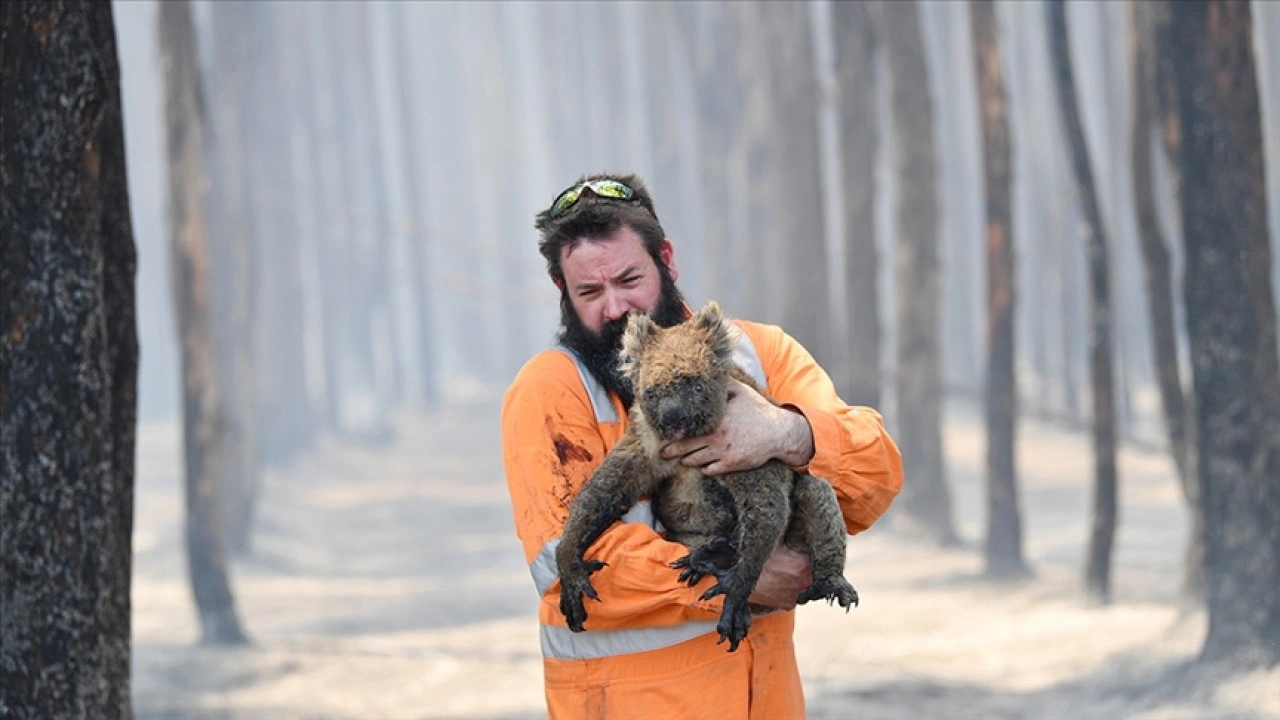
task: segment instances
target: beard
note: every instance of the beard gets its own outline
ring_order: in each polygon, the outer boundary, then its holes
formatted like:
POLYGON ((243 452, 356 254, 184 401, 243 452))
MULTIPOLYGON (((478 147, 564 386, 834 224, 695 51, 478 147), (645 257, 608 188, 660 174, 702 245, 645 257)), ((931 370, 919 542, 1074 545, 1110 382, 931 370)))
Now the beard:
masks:
MULTIPOLYGON (((593 377, 608 391, 617 395, 629 411, 634 399, 632 384, 619 370, 619 358, 622 341, 629 315, 605 323, 598 333, 586 327, 573 307, 566 292, 562 291, 561 303, 562 343, 574 351, 593 377)), ((684 300, 665 266, 658 262, 661 285, 658 301, 650 316, 659 327, 667 328, 685 321, 684 300)))

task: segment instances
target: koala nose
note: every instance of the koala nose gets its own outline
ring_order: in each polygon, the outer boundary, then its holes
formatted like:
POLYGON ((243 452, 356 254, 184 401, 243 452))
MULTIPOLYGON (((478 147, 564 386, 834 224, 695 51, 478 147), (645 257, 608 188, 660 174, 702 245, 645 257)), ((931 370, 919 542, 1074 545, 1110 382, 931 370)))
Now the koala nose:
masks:
POLYGON ((684 424, 685 416, 684 408, 679 402, 674 400, 662 403, 660 409, 659 422, 665 429, 672 430, 679 428, 684 424))

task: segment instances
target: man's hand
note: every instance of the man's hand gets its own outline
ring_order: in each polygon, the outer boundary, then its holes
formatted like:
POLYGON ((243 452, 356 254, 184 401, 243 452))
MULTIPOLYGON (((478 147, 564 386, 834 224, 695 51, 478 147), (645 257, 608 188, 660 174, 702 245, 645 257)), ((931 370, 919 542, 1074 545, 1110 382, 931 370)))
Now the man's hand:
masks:
POLYGON ((736 380, 730 379, 729 397, 720 426, 712 434, 671 442, 663 449, 662 456, 667 459, 680 457, 683 465, 701 468, 704 474, 712 476, 759 467, 774 457, 789 465, 798 467, 808 463, 814 452, 812 429, 803 415, 772 404, 752 388, 736 380))
POLYGON ((754 589, 748 599, 750 603, 785 610, 795 608, 797 597, 812 584, 810 561, 808 557, 779 544, 765 565, 754 589))

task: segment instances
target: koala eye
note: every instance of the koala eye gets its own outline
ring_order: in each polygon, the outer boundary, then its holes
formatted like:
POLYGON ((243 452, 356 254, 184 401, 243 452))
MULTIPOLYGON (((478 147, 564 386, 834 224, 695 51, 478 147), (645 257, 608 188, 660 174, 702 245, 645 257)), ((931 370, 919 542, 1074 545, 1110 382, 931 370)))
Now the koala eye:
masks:
POLYGON ((644 392, 644 396, 646 400, 653 400, 657 395, 657 388, 653 387, 648 387, 644 392))
POLYGON ((693 385, 693 392, 701 394, 704 390, 702 382, 696 381, 693 385))

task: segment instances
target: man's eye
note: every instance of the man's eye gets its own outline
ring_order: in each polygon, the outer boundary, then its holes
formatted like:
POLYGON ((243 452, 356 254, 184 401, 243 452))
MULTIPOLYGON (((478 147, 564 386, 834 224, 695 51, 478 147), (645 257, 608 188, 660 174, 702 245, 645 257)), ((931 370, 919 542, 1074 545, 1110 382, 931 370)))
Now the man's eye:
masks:
POLYGON ((599 295, 600 290, 587 290, 579 293, 579 297, 586 299, 592 298, 599 295))
POLYGON ((640 280, 639 276, 630 276, 622 280, 622 284, 625 286, 631 286, 635 284, 640 280))

